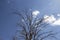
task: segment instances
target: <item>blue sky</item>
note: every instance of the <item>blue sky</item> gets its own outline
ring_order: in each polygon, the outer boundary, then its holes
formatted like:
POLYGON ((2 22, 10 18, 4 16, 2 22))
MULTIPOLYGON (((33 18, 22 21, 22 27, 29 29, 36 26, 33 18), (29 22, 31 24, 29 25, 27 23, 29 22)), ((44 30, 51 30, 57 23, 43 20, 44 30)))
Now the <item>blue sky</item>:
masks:
MULTIPOLYGON (((16 29, 16 24, 19 20, 19 17, 15 16, 17 15, 10 14, 13 12, 17 10, 25 9, 26 8, 30 9, 31 7, 32 10, 36 10, 40 11, 41 15, 53 15, 55 19, 56 17, 57 21, 60 17, 60 16, 56 16, 59 14, 60 14, 60 0, 0 0, 0 37, 4 40, 11 40, 13 35, 15 35, 16 30, 17 28, 16 29)), ((58 32, 59 31, 60 31, 60 25, 57 25, 53 27, 54 30, 58 32)), ((58 38, 60 38, 60 33, 57 35, 58 38)), ((50 24, 50 26, 51 26, 51 25, 50 24)), ((60 39, 58 39, 59 40, 60 40, 60 39)))

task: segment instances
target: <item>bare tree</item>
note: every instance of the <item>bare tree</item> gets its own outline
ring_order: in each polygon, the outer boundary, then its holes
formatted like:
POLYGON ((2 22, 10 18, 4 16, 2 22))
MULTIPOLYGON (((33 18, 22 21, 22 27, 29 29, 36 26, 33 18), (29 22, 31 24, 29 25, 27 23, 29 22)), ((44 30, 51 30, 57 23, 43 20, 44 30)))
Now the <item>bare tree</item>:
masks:
POLYGON ((51 31, 44 31, 46 28, 48 24, 43 21, 46 20, 48 18, 44 19, 44 17, 41 17, 43 18, 36 16, 37 17, 32 17, 35 15, 32 14, 32 10, 23 10, 21 11, 17 11, 13 13, 16 14, 20 17, 20 18, 19 22, 17 24, 20 29, 17 30, 18 34, 17 32, 16 38, 15 36, 13 40, 23 40, 21 39, 28 40, 44 40, 44 39, 49 37, 56 38, 54 35, 57 33, 53 33, 52 29, 51 31))

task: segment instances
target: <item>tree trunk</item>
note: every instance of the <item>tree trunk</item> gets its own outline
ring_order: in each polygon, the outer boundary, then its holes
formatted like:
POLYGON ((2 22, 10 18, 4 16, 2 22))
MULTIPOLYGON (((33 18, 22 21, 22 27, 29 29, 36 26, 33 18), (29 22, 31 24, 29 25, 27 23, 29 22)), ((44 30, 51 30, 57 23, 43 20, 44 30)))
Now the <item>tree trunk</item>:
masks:
POLYGON ((30 33, 29 38, 29 40, 32 40, 32 33, 30 33))

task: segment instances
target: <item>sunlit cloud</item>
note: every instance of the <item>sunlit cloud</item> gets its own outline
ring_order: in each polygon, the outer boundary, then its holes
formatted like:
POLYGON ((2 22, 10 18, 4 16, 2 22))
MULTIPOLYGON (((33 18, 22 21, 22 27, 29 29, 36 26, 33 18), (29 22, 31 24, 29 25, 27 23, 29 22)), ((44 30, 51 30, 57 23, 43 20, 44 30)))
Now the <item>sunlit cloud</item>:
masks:
POLYGON ((48 23, 51 23, 55 21, 57 19, 53 17, 55 16, 51 15, 52 16, 45 15, 44 18, 45 20, 44 21, 48 23))
POLYGON ((51 24, 53 26, 55 26, 60 25, 60 18, 58 18, 58 19, 53 16, 55 15, 47 16, 49 15, 45 15, 44 18, 45 19, 44 22, 51 24), (46 20, 46 18, 47 18, 47 19, 46 20))
POLYGON ((54 25, 60 25, 60 19, 56 20, 53 24, 54 25))
POLYGON ((37 10, 36 10, 32 12, 33 16, 37 16, 40 12, 37 10))
MULTIPOLYGON (((48 23, 53 26, 58 25, 60 25, 60 18, 57 19, 57 17, 56 19, 54 15, 44 15, 44 22, 48 23)), ((37 10, 36 10, 32 12, 34 18, 35 17, 40 13, 38 10, 37 10)), ((57 14, 57 16, 60 16, 60 14, 57 14)))

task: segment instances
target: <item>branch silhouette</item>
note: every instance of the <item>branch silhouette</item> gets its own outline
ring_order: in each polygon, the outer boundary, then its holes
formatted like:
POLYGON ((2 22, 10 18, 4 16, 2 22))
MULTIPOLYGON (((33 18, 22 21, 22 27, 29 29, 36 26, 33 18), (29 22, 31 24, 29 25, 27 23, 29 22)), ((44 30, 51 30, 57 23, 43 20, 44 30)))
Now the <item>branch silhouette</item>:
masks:
MULTIPOLYGON (((24 10, 17 12, 17 11, 12 14, 14 14, 18 15, 21 19, 20 18, 20 23, 17 23, 18 26, 22 28, 22 30, 18 30, 17 33, 18 31, 20 35, 17 37, 17 39, 15 37, 14 40, 19 40, 18 39, 19 36, 19 38, 22 37, 22 39, 27 40, 42 40, 49 37, 52 37, 56 38, 55 35, 55 33, 51 33, 54 31, 48 31, 46 32, 41 29, 45 28, 48 24, 44 23, 44 20, 49 19, 48 18, 50 17, 48 17, 45 19, 42 17, 43 18, 38 18, 36 15, 36 18, 33 17, 32 10, 27 10, 29 11, 25 10, 24 10), (41 32, 42 32, 42 33, 41 34, 41 32), (47 35, 46 36, 46 34, 47 34, 47 35), (43 35, 44 35, 44 36, 43 37, 43 35), (53 35, 54 36, 52 36, 52 35, 53 35), (42 37, 41 38, 41 36, 42 36, 42 37)), ((20 38, 20 40, 21 40, 21 39, 20 38)))

